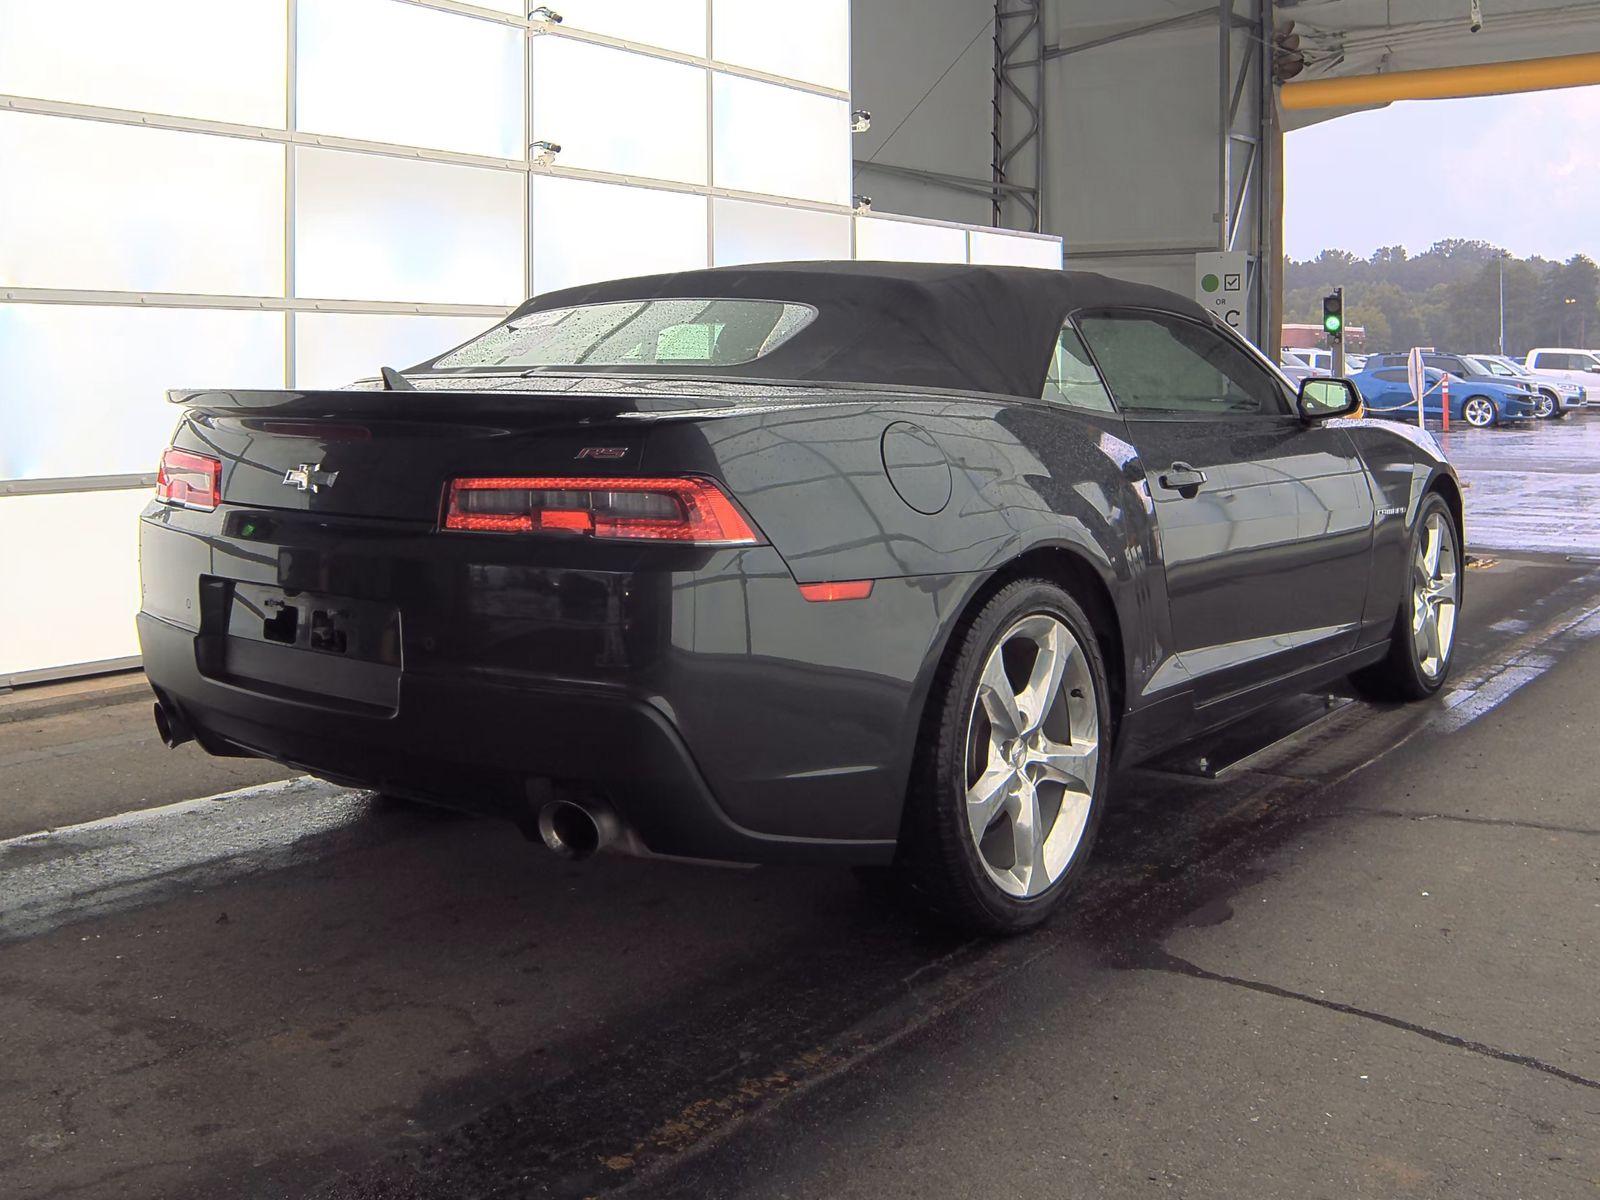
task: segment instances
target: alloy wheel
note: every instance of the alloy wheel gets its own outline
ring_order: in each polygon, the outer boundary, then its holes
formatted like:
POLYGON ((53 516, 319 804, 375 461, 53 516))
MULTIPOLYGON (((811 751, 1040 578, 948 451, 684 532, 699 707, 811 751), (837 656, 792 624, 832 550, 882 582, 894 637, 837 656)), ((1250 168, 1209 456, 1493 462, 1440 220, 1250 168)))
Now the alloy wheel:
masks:
POLYGON ((1430 679, 1437 679, 1448 666, 1454 635, 1460 595, 1459 557, 1454 530, 1445 514, 1434 510, 1427 516, 1417 544, 1412 573, 1412 622, 1413 642, 1421 671, 1430 679))
POLYGON ((1556 401, 1547 393, 1540 392, 1537 397, 1535 414, 1538 419, 1547 419, 1553 416, 1556 409, 1556 401))
POLYGON ((1468 425, 1478 428, 1486 427, 1494 423, 1495 415, 1495 410, 1492 402, 1484 397, 1479 396, 1468 399, 1465 403, 1463 410, 1463 417, 1468 425))
POLYGON ((972 840, 987 876, 1007 895, 1024 899, 1041 895, 1068 870, 1083 840, 1100 767, 1099 701, 1087 653, 1067 625, 1051 614, 1037 613, 1018 619, 997 642, 984 664, 969 717, 966 756, 966 815, 972 840))

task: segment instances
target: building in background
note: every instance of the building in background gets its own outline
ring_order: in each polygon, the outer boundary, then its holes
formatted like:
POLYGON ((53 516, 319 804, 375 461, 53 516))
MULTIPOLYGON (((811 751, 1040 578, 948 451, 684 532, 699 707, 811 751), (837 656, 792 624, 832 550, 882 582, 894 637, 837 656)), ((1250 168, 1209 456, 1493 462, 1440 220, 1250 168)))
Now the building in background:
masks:
POLYGON ((758 0, 567 0, 558 23, 514 0, 50 0, 0 0, 0 467, 0 684, 130 664, 137 597, 134 526, 176 417, 163 392, 187 386, 333 387, 423 358, 474 335, 528 295, 600 278, 762 260, 858 257, 1062 265, 1059 239, 853 211, 852 193, 849 0, 816 0, 803 11, 758 0))

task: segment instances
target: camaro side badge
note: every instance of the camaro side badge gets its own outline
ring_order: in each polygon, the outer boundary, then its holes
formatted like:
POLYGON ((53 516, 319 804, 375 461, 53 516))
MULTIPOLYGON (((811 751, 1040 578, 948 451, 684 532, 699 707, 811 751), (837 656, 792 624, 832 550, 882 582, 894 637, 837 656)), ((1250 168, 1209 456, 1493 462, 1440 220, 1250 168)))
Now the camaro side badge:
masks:
POLYGON ((575 457, 581 459, 616 460, 625 458, 629 452, 629 447, 585 447, 580 450, 575 457))
POLYGON ((320 470, 320 464, 302 464, 286 472, 281 482, 285 486, 294 487, 303 492, 309 491, 316 494, 321 488, 333 486, 338 477, 338 472, 324 472, 320 470))

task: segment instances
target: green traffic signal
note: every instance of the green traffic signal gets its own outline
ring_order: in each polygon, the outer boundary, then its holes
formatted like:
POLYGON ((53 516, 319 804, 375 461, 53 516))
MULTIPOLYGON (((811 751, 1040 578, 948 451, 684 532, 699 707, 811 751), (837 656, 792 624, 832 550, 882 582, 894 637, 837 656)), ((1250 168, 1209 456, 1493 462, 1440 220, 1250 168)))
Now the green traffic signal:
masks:
POLYGON ((1324 297, 1323 303, 1323 330, 1332 339, 1342 338, 1343 320, 1343 298, 1342 289, 1324 297))

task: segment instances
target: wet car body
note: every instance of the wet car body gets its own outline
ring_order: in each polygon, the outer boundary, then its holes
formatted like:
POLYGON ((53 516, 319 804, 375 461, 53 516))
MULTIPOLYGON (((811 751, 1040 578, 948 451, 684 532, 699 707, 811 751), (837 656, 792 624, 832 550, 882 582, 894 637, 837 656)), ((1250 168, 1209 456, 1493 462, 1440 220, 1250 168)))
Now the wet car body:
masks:
MULTIPOLYGON (((992 388, 941 387, 956 371, 903 356, 878 373, 907 381, 759 377, 782 363, 724 372, 450 372, 433 364, 405 373, 414 390, 186 392, 175 447, 222 463, 214 512, 153 502, 141 517, 143 596, 139 625, 148 675, 169 718, 213 753, 267 756, 348 783, 527 820, 553 793, 602 795, 640 850, 731 861, 886 862, 894 856, 931 695, 963 621, 1008 578, 1058 579, 1089 610, 1108 665, 1119 762, 1137 759, 1384 657, 1407 584, 1407 554, 1424 497, 1443 496, 1460 528, 1459 486, 1430 437, 1363 420, 1305 421, 1282 374, 1199 308, 1169 293, 1090 276, 998 268, 814 264, 682 273, 545 296, 518 311, 637 295, 736 294, 817 299, 832 288, 854 297, 851 329, 876 311, 892 326, 926 312, 934 342, 945 314, 974 339, 971 374, 992 388), (1154 313, 1252 358, 1282 410, 1235 416, 1090 411, 1040 397, 1050 343, 1024 364, 989 353, 984 336, 1015 339, 1027 319, 1039 328, 1154 313), (720 487, 757 534, 754 544, 709 547, 458 532, 443 527, 452 479, 527 474, 556 478, 697 477, 720 487)), ((879 358, 899 352, 884 333, 879 358)))

